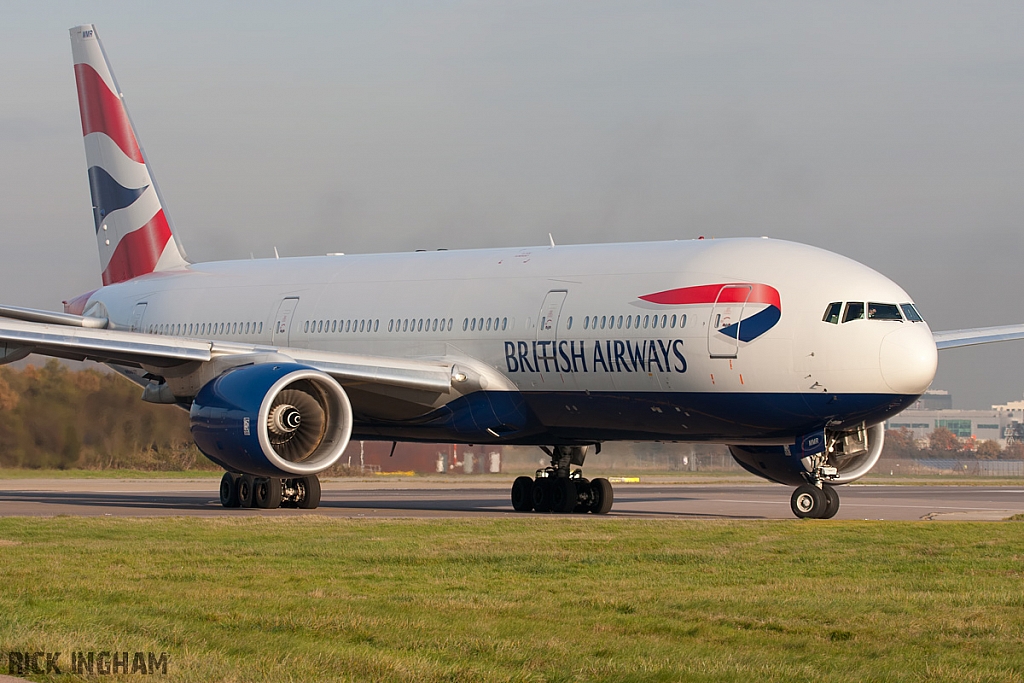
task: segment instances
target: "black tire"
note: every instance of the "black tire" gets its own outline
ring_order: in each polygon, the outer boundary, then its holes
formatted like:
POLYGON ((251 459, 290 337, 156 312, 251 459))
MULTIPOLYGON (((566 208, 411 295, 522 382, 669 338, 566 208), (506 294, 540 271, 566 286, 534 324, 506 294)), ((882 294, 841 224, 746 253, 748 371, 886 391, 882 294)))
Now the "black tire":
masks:
POLYGON ((264 509, 275 509, 281 506, 282 498, 282 483, 280 478, 259 478, 254 481, 255 499, 255 506, 264 509))
POLYGON ((253 507, 254 501, 254 478, 252 475, 244 474, 237 479, 237 491, 240 508, 249 508, 253 507))
POLYGON ((578 500, 576 505, 573 510, 574 513, 587 513, 589 510, 589 502, 591 494, 591 484, 586 478, 581 478, 573 481, 576 487, 578 500))
POLYGON ((562 514, 571 513, 576 506, 577 502, 577 491, 575 483, 569 479, 560 477, 553 480, 553 484, 550 489, 551 493, 551 510, 556 513, 562 514))
POLYGON ((521 512, 528 512, 532 511, 534 506, 533 499, 534 480, 526 476, 520 476, 514 482, 511 491, 511 500, 514 510, 521 512))
POLYGON ((827 502, 825 494, 822 490, 815 486, 807 484, 803 484, 794 491, 791 498, 791 508, 794 514, 799 518, 821 518, 825 514, 827 502))
POLYGON ((297 507, 301 509, 316 509, 319 505, 321 497, 321 488, 319 480, 316 475, 299 478, 301 479, 297 480, 303 491, 302 497, 298 502, 297 507))
POLYGON ((544 478, 538 478, 534 483, 532 493, 533 507, 538 512, 549 512, 551 509, 551 484, 552 478, 548 477, 544 478))
POLYGON ((225 472, 220 483, 220 501, 223 507, 228 508, 238 508, 240 503, 238 495, 237 482, 238 475, 233 474, 229 472, 225 472))
POLYGON ((834 487, 830 485, 823 485, 822 490, 826 498, 826 507, 821 519, 830 519, 834 517, 839 510, 840 504, 840 499, 838 493, 834 487))
POLYGON ((611 483, 606 478, 597 478, 590 483, 592 488, 592 500, 590 508, 590 512, 597 514, 607 514, 611 509, 613 505, 614 499, 613 489, 611 483))

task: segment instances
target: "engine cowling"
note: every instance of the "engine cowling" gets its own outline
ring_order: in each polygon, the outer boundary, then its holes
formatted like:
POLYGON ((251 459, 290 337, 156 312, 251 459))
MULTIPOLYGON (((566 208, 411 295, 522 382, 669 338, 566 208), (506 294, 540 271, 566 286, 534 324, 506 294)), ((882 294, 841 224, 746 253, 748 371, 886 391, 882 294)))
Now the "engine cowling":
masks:
POLYGON ((195 443, 206 456, 229 471, 262 476, 281 477, 311 475, 321 472, 337 462, 348 443, 352 429, 352 410, 348 397, 337 381, 323 372, 296 363, 262 363, 229 370, 203 386, 194 399, 190 412, 190 428, 195 443))
POLYGON ((884 423, 851 431, 839 432, 826 430, 824 458, 821 462, 816 462, 814 457, 803 457, 794 449, 787 446, 729 446, 733 458, 746 470, 758 476, 778 483, 797 486, 806 483, 817 465, 822 464, 836 468, 836 475, 823 481, 832 484, 846 484, 860 479, 874 467, 880 457, 884 441, 884 423))

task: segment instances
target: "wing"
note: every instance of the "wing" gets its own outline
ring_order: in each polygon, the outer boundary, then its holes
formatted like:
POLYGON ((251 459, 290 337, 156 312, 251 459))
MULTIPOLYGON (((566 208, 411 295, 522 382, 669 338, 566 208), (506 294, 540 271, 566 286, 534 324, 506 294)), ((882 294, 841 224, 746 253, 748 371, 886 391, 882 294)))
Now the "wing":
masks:
POLYGON ((1013 325, 934 332, 933 335, 937 348, 941 350, 981 344, 1024 339, 1024 325, 1013 325))
POLYGON ((0 306, 0 363, 21 359, 31 353, 73 360, 90 360, 136 370, 125 374, 142 384, 153 383, 155 389, 166 383, 172 392, 148 391, 143 395, 158 402, 179 402, 195 394, 180 388, 189 384, 174 380, 183 377, 210 378, 236 365, 283 357, 309 366, 331 375, 350 391, 353 404, 365 403, 367 413, 392 419, 416 415, 479 388, 514 390, 514 386, 500 373, 472 358, 455 356, 439 358, 399 358, 156 335, 98 327, 103 319, 0 306))

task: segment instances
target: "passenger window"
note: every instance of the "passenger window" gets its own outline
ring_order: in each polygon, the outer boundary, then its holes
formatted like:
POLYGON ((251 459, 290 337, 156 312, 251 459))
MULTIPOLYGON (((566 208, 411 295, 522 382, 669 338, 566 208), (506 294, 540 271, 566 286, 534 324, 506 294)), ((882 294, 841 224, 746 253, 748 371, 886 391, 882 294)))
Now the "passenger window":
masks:
POLYGON ((873 302, 868 304, 868 319, 879 320, 902 321, 902 317, 898 306, 894 304, 880 303, 873 302))
POLYGON ((671 322, 670 327, 674 328, 676 325, 677 321, 677 317, 674 313, 671 318, 671 322))
POLYGON ((645 315, 643 321, 643 326, 646 330, 649 326, 649 321, 650 317, 649 315, 645 315))
POLYGON ((683 314, 680 319, 680 322, 679 327, 681 328, 685 328, 686 323, 687 319, 687 315, 683 314))
POLYGON ((634 328, 639 329, 640 327, 641 316, 636 314, 634 322, 634 328))
POLYGON ((633 316, 627 316, 625 320, 626 324, 626 329, 631 329, 632 317, 633 316))
POLYGON ((839 323, 842 307, 842 302, 833 302, 828 305, 822 319, 825 322, 833 324, 837 324, 839 323))
POLYGON ((846 310, 843 319, 844 323, 864 318, 864 304, 861 302, 849 302, 846 306, 846 310))
POLYGON ((623 316, 619 315, 617 323, 617 327, 618 329, 622 329, 623 323, 623 316))
POLYGON ((908 321, 915 322, 923 322, 923 319, 918 312, 913 304, 909 303, 906 303, 901 305, 905 317, 908 321))

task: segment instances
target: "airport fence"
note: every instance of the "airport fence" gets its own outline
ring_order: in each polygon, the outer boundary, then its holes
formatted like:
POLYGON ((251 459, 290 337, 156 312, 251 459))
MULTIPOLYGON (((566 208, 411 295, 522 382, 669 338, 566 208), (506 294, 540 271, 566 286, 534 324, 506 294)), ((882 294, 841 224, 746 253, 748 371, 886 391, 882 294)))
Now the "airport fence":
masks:
POLYGON ((883 474, 887 471, 892 475, 949 475, 1005 477, 1024 477, 1024 461, 986 460, 951 459, 882 459, 874 469, 874 473, 883 474))

